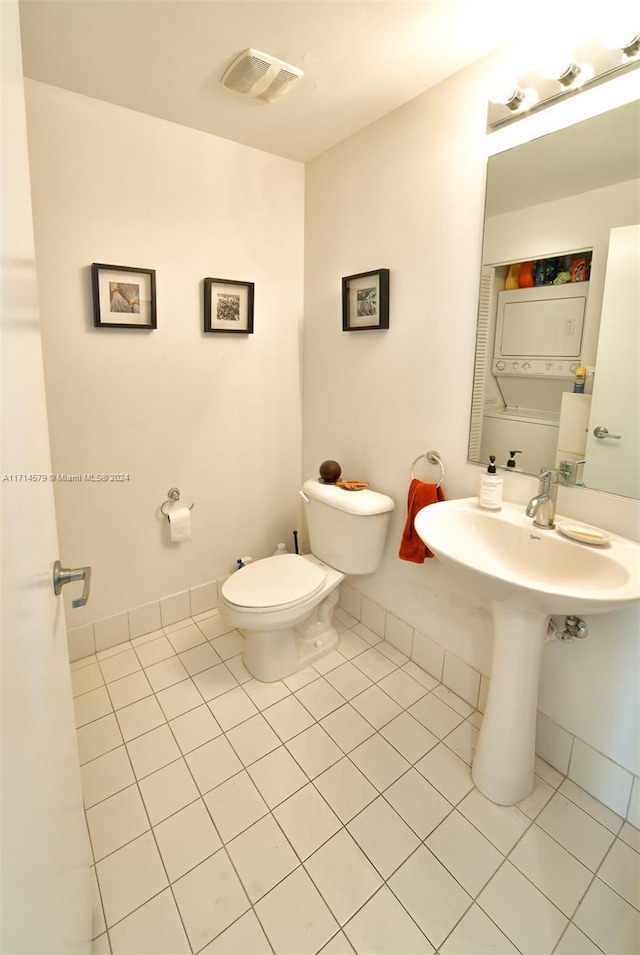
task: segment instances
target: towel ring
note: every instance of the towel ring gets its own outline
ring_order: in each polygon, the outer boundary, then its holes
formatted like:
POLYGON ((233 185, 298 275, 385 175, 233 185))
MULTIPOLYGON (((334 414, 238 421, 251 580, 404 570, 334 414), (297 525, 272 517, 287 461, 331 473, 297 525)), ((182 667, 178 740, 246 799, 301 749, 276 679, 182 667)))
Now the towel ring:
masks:
POLYGON ((415 466, 422 458, 426 458, 431 464, 437 464, 440 469, 440 478, 437 483, 437 487, 441 487, 444 480, 445 472, 443 463, 438 452, 434 451, 429 451, 418 456, 414 461, 411 468, 411 478, 415 480, 414 470, 415 466))
MULTIPOLYGON (((160 506, 160 510, 163 516, 169 519, 169 515, 165 509, 166 506, 174 504, 180 501, 180 490, 176 487, 172 487, 167 493, 168 496, 166 501, 160 506)), ((194 504, 190 504, 189 510, 193 509, 194 504)))

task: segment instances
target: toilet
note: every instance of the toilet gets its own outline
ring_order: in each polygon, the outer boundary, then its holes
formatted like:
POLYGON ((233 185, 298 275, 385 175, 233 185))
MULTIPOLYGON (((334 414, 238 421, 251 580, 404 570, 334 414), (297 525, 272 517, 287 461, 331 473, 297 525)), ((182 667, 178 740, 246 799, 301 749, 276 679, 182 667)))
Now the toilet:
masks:
POLYGON ((338 634, 332 623, 333 611, 338 602, 339 586, 345 576, 373 573, 380 564, 394 502, 390 497, 367 488, 355 492, 315 480, 307 480, 300 493, 304 503, 311 551, 309 555, 283 554, 252 562, 228 578, 222 586, 219 609, 227 623, 243 631, 245 638, 244 665, 254 678, 266 682, 276 681, 294 673, 332 650, 338 642, 338 634))

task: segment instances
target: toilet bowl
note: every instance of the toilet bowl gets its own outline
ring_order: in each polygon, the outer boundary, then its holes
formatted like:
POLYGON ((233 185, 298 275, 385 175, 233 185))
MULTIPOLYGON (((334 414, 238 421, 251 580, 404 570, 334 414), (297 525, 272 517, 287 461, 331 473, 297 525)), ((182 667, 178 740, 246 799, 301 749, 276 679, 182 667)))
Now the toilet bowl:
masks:
POLYGON ((267 682, 277 680, 295 672, 331 650, 338 643, 338 634, 332 624, 332 613, 338 601, 338 588, 345 575, 312 556, 286 554, 255 561, 230 577, 223 586, 220 601, 220 611, 227 622, 243 632, 245 638, 244 665, 254 678, 267 682))
POLYGON ((268 682, 281 679, 301 669, 327 653, 338 644, 338 634, 332 623, 333 611, 338 602, 339 586, 346 575, 372 573, 379 567, 394 501, 387 496, 367 489, 355 494, 335 486, 308 479, 300 493, 304 501, 312 553, 308 555, 283 554, 252 562, 229 577, 221 587, 220 612, 229 624, 242 631, 245 637, 244 665, 255 679, 268 682))

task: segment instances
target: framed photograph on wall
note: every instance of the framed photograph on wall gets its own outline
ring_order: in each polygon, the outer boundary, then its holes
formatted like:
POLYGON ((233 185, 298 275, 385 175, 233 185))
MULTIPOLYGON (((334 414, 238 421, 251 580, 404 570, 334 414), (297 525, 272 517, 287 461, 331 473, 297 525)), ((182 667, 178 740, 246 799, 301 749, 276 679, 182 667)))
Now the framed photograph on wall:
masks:
POLYGON ((92 279, 94 322, 94 327, 132 328, 153 329, 157 328, 156 313, 156 270, 92 263, 92 279))
POLYGON ((249 334, 253 333, 254 313, 254 283, 214 278, 204 278, 204 333, 226 333, 249 334))
POLYGON ((379 269, 342 278, 342 297, 343 331, 389 329, 389 269, 379 269))

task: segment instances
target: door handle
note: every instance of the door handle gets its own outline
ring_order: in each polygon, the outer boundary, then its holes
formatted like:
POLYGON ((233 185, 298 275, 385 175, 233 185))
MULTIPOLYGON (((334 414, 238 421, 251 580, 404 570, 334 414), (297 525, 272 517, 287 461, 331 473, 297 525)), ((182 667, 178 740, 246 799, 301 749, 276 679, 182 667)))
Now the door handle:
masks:
POLYGON ((56 596, 60 595, 62 587, 67 583, 80 580, 84 581, 83 591, 81 597, 72 600, 72 607, 77 608, 86 605, 89 599, 91 580, 91 567, 86 567, 74 569, 67 569, 63 568, 59 560, 56 560, 53 568, 53 585, 56 596))
POLYGON ((601 439, 609 438, 610 439, 621 439, 622 435, 611 434, 607 431, 609 430, 605 427, 598 426, 594 428, 593 433, 596 438, 601 439))

